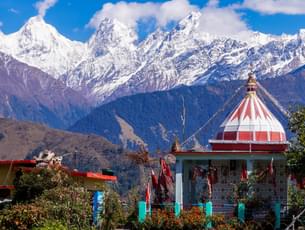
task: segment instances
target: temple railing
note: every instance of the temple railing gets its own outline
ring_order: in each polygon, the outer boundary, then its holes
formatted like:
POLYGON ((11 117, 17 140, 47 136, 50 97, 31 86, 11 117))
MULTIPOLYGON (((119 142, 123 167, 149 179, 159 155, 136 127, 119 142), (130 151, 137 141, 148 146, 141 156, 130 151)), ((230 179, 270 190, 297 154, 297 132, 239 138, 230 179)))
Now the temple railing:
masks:
MULTIPOLYGON (((294 229, 294 225, 301 225, 305 224, 305 207, 299 207, 283 205, 278 202, 274 202, 270 207, 258 208, 252 208, 246 207, 244 203, 232 204, 220 204, 209 202, 205 203, 191 204, 183 204, 183 211, 188 211, 195 207, 202 209, 203 215, 207 216, 211 216, 215 214, 219 214, 223 215, 228 218, 235 217, 241 222, 251 221, 269 221, 274 227, 274 229, 294 229)), ((182 209, 181 205, 177 203, 155 204, 150 205, 147 207, 145 202, 143 201, 139 203, 138 211, 139 209, 138 218, 139 222, 144 222, 147 215, 155 212, 160 209, 175 213, 175 216, 178 217, 181 213, 182 209)))

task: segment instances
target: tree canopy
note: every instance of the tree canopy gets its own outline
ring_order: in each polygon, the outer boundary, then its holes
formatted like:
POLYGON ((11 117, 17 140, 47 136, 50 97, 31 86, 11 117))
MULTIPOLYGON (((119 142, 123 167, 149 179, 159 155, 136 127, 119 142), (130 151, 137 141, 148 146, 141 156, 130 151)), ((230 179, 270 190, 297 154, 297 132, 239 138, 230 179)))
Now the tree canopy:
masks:
POLYGON ((293 113, 292 111, 289 121, 289 127, 291 131, 295 134, 291 141, 291 145, 288 153, 287 154, 288 161, 288 165, 290 172, 294 174, 299 180, 305 177, 305 122, 305 107, 298 107, 293 113))

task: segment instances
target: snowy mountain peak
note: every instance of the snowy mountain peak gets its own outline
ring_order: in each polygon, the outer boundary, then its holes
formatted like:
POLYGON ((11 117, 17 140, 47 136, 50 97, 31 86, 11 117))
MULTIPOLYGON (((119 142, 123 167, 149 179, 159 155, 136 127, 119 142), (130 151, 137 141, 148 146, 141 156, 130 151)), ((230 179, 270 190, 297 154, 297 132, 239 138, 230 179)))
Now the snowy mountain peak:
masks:
POLYGON ((18 38, 20 47, 25 47, 28 49, 35 49, 39 48, 46 51, 47 53, 47 50, 52 49, 59 39, 65 41, 69 41, 59 33, 57 31, 54 27, 46 23, 42 17, 40 16, 34 16, 36 17, 31 17, 24 26, 22 26, 20 30, 13 34, 8 36, 18 38))
POLYGON ((46 23, 41 16, 36 16, 31 18, 16 32, 8 35, 0 36, 0 51, 7 53, 11 55, 20 61, 24 62, 32 66, 37 67, 55 77, 57 77, 66 72, 71 68, 73 68, 79 63, 86 52, 86 46, 82 43, 69 40, 62 35, 52 26, 46 23))
POLYGON ((305 29, 300 29, 298 33, 298 38, 301 40, 305 41, 305 29))
POLYGON ((52 27, 52 26, 47 24, 43 18, 44 17, 42 17, 39 15, 31 17, 27 20, 27 21, 23 27, 29 27, 39 25, 48 26, 52 27))
POLYGON ((266 34, 260 32, 254 31, 256 32, 245 32, 243 41, 246 41, 249 45, 253 46, 257 46, 267 44, 269 42, 279 39, 280 37, 272 35, 266 34))
POLYGON ((121 96, 144 92, 169 89, 183 84, 188 85, 201 84, 211 81, 242 79, 246 77, 249 70, 249 65, 253 63, 258 78, 276 77, 289 72, 305 64, 305 30, 301 30, 295 35, 284 35, 278 36, 265 34, 258 32, 245 31, 243 40, 240 35, 225 37, 216 36, 200 30, 201 12, 193 12, 178 23, 176 27, 169 31, 156 30, 139 44, 136 43, 137 37, 134 29, 115 19, 104 18, 95 32, 87 43, 83 43, 71 41, 63 36, 52 26, 47 23, 39 16, 31 18, 20 30, 13 34, 0 36, 0 50, 30 65, 35 66, 48 73, 62 79, 67 85, 79 91, 93 102, 99 104, 109 101, 121 96))
POLYGON ((135 43, 137 39, 137 36, 134 29, 130 28, 119 21, 115 19, 104 18, 101 22, 98 28, 89 41, 89 47, 92 51, 95 56, 100 56, 105 54, 109 52, 112 53, 116 49, 121 48, 125 48, 133 50, 136 50, 135 43))
POLYGON ((16 37, 20 40, 21 40, 28 43, 28 45, 34 45, 35 42, 39 42, 42 45, 50 46, 57 42, 59 39, 68 43, 71 42, 71 41, 60 34, 56 29, 56 28, 51 25, 46 23, 44 19, 40 16, 39 15, 30 18, 17 32, 10 35, 8 36, 16 37))
POLYGON ((183 30, 184 31, 188 34, 193 32, 197 30, 199 26, 201 14, 200 12, 191 12, 188 16, 180 21, 176 27, 175 30, 179 31, 183 30))

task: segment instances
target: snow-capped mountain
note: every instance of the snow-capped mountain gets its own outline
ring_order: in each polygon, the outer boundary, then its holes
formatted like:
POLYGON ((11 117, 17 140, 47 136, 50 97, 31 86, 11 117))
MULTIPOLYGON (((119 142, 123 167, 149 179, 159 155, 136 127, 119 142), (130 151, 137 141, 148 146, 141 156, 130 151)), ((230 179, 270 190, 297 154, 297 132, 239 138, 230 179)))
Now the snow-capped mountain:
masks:
MULTIPOLYGON (((277 36, 268 35, 257 32, 249 32, 240 39, 214 36, 209 34, 200 32, 200 21, 201 13, 194 12, 178 23, 173 30, 166 32, 159 29, 152 33, 141 43, 136 46, 130 37, 131 32, 126 33, 126 26, 112 26, 120 22, 109 20, 104 20, 96 34, 102 34, 102 41, 106 40, 101 56, 85 61, 74 70, 68 73, 66 77, 69 81, 77 79, 86 79, 87 84, 76 84, 78 87, 85 88, 95 102, 100 103, 110 101, 116 98, 137 93, 171 89, 180 85, 204 84, 211 81, 239 79, 246 79, 250 65, 253 65, 258 77, 263 78, 279 76, 305 64, 305 49, 303 31, 293 36, 289 35, 277 36), (108 51, 109 41, 114 41, 115 47, 115 52, 108 51), (104 59, 110 56, 112 57, 106 68, 104 59), (119 27, 122 33, 116 33, 119 27), (88 71, 90 66, 93 71, 88 71), (108 39, 109 35, 113 39, 108 39), (120 64, 116 63, 118 59, 120 64), (120 44, 124 44, 121 48, 120 44), (99 59, 104 61, 96 61, 99 59)), ((90 44, 96 43, 92 38, 90 44)), ((75 88, 75 84, 69 86, 75 88)))
POLYGON ((40 15, 29 19, 24 26, 20 28, 20 30, 12 34, 6 35, 0 35, 0 51, 11 55, 18 60, 40 69, 50 74, 56 78, 77 65, 86 54, 86 45, 80 42, 71 41, 62 35, 52 26, 46 23, 40 15))
POLYGON ((114 91, 116 90, 118 86, 124 84, 129 80, 130 76, 141 64, 135 43, 137 39, 135 32, 130 28, 116 20, 106 19, 101 22, 99 27, 88 42, 88 49, 90 53, 89 57, 78 65, 78 66, 65 74, 63 78, 67 85, 75 89, 82 91, 85 96, 93 101, 102 101, 114 91))
POLYGON ((63 81, 70 87, 79 91, 94 103, 101 104, 119 97, 136 93, 170 89, 180 85, 204 84, 211 81, 239 79, 245 79, 252 64, 258 78, 267 78, 280 76, 293 70, 305 64, 305 30, 300 30, 298 34, 277 36, 269 35, 256 32, 248 32, 239 37, 219 37, 200 31, 200 21, 201 13, 195 11, 178 23, 171 31, 157 30, 140 43, 137 43, 137 37, 135 31, 117 20, 105 19, 87 43, 73 42, 65 38, 57 32, 55 28, 47 24, 39 17, 32 18, 16 33, 9 35, 0 34, 0 50, 11 54, 17 59, 37 67, 63 81))

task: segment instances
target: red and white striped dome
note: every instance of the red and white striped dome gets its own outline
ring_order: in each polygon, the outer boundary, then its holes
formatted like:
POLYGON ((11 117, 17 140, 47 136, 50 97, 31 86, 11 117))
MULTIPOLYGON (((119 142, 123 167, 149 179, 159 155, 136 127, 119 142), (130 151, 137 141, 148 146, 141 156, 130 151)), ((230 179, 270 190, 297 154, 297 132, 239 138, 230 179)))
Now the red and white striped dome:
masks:
POLYGON ((257 86, 254 74, 250 73, 247 84, 247 93, 245 97, 232 113, 227 117, 225 121, 221 124, 220 129, 216 137, 216 142, 223 141, 246 142, 250 142, 259 143, 259 142, 272 144, 277 143, 286 143, 286 136, 283 127, 280 123, 259 98, 256 94, 256 90, 257 86))

